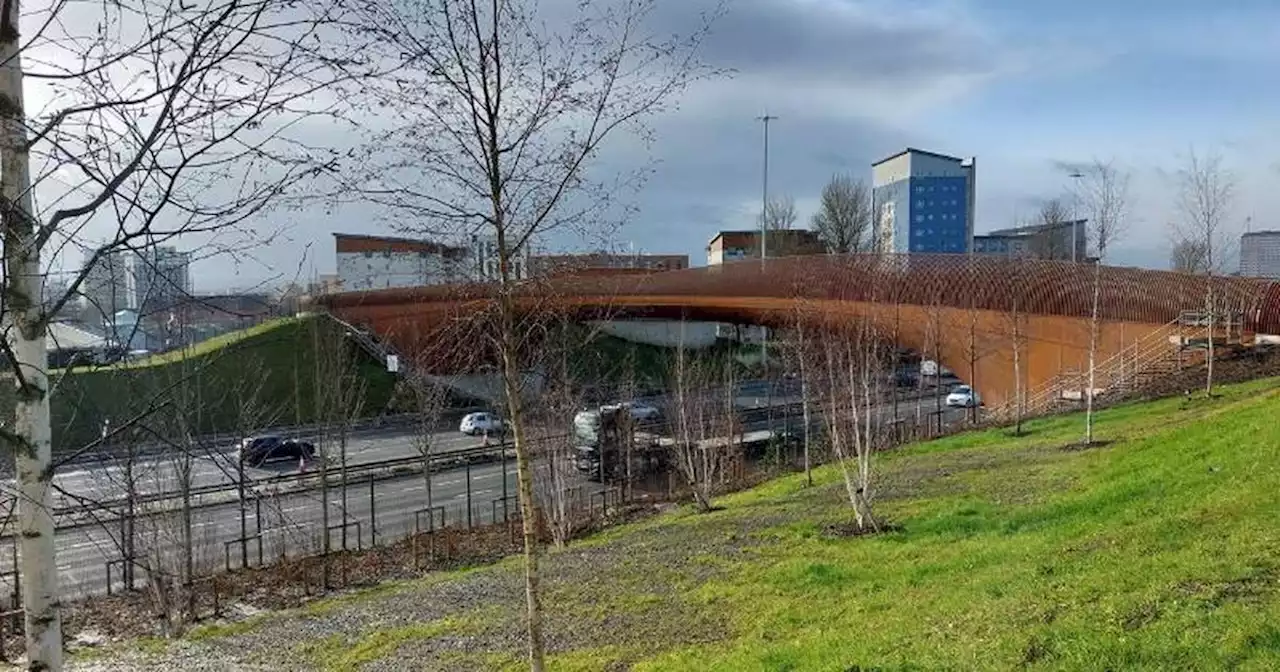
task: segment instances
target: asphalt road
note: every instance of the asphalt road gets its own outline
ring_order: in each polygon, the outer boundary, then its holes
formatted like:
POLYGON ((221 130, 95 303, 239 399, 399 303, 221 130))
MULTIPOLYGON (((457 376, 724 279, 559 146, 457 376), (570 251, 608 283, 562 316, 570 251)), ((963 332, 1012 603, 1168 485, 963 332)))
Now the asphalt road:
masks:
MULTIPOLYGON (((319 489, 279 494, 262 494, 244 508, 243 529, 252 539, 243 545, 241 506, 237 500, 193 511, 196 574, 207 574, 225 566, 239 567, 246 556, 250 564, 258 563, 258 533, 261 529, 263 560, 269 562, 286 551, 290 557, 318 552, 324 537, 319 489)), ((347 540, 350 547, 400 540, 415 530, 415 519, 425 528, 432 516, 439 525, 441 512, 427 512, 426 480, 420 473, 375 482, 372 493, 367 482, 348 486, 344 512, 342 493, 335 486, 328 495, 332 547, 341 548, 341 521, 348 521, 347 540)), ((504 494, 513 513, 516 486, 513 460, 473 465, 432 475, 431 505, 443 508, 447 525, 467 525, 468 508, 474 525, 502 519, 504 494)), ((115 590, 120 589, 121 521, 112 519, 101 524, 59 529, 56 540, 61 584, 67 598, 106 592, 109 571, 115 590)), ((178 513, 165 513, 138 520, 134 531, 135 555, 162 553, 171 571, 177 572, 181 530, 178 513)), ((348 446, 349 463, 362 464, 418 455, 412 432, 381 432, 353 437, 348 446)), ((81 496, 105 496, 120 492, 122 469, 119 465, 103 465, 97 469, 80 469, 59 475, 58 485, 81 496)), ((193 469, 201 484, 235 483, 235 473, 221 453, 196 459, 193 469)), ((173 465, 159 459, 136 466, 137 482, 149 491, 165 490, 174 484, 173 465)), ((451 432, 434 434, 435 452, 457 451, 481 445, 483 440, 451 432)), ((590 498, 603 487, 574 473, 570 487, 581 488, 581 497, 590 498)), ((12 569, 12 536, 0 541, 0 573, 12 569)), ((771 394, 746 394, 738 398, 739 408, 761 408, 771 394)), ((914 419, 916 402, 899 402, 899 417, 914 419)), ((282 465, 274 469, 250 470, 249 477, 285 472, 297 467, 282 465)), ((773 404, 783 405, 799 401, 782 390, 775 390, 773 404)), ((772 425, 797 430, 798 418, 776 417, 772 425)), ((964 419, 965 410, 952 408, 943 414, 947 424, 964 419)), ((769 420, 760 416, 742 430, 767 429, 769 420)), ((893 404, 885 403, 878 408, 883 417, 891 417, 893 404)), ((8 594, 11 578, 0 578, 0 593, 8 594)), ((931 396, 923 402, 926 413, 934 408, 931 396)))

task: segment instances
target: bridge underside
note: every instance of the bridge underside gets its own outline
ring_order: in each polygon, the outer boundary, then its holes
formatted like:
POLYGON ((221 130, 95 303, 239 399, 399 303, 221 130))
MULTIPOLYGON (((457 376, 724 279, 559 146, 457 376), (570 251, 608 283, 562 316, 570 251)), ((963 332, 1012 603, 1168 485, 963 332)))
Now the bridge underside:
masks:
MULTIPOLYGON (((582 320, 639 317, 759 324, 785 329, 800 326, 833 336, 854 327, 872 327, 879 336, 938 360, 974 385, 989 406, 1012 400, 1020 382, 1024 395, 1067 371, 1087 369, 1097 275, 1097 361, 1111 360, 1155 345, 1183 310, 1202 307, 1211 287, 1216 311, 1242 318, 1244 330, 1280 334, 1280 290, 1275 283, 1223 278, 1213 279, 1158 271, 952 256, 900 258, 862 255, 783 258, 640 276, 567 278, 522 285, 511 299, 522 315, 582 320)), ((384 290, 326 296, 325 305, 345 321, 368 326, 424 370, 446 373, 469 369, 492 359, 497 301, 492 287, 473 285, 384 290)))

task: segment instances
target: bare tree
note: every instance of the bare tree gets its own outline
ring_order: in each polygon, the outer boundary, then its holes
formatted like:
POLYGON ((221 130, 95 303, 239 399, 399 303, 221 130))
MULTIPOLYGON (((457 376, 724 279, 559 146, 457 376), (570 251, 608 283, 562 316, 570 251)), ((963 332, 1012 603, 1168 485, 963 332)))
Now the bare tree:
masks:
POLYGON ((677 470, 690 490, 697 508, 701 512, 712 511, 716 486, 721 482, 730 453, 737 440, 733 409, 734 390, 731 361, 720 362, 693 357, 681 342, 674 357, 668 388, 670 396, 669 409, 672 439, 672 457, 677 470), (717 384, 722 380, 729 384, 723 387, 717 384))
POLYGON ((844 482, 849 503, 854 512, 856 529, 860 532, 880 530, 872 509, 872 454, 875 448, 876 434, 874 405, 878 390, 878 373, 881 363, 873 331, 865 320, 844 335, 827 337, 823 344, 821 357, 826 376, 823 392, 825 411, 823 418, 828 441, 844 482))
MULTIPOLYGON (((308 325, 314 356, 314 370, 305 382, 311 386, 318 430, 316 464, 318 468, 322 517, 322 582, 327 590, 331 585, 331 521, 329 511, 332 503, 329 495, 331 467, 335 462, 339 470, 338 479, 341 519, 338 526, 343 551, 347 550, 349 525, 348 500, 347 448, 352 426, 363 410, 365 383, 352 356, 351 343, 336 323, 322 318, 311 318, 308 325)), ((305 468, 305 457, 301 457, 300 469, 305 468)))
POLYGON ((259 240, 263 236, 238 226, 332 163, 335 155, 309 147, 297 133, 299 121, 340 103, 340 96, 323 100, 319 94, 346 77, 361 55, 345 34, 325 30, 337 20, 338 5, 216 0, 192 4, 131 0, 90 6, 53 2, 25 15, 20 0, 9 1, 0 20, 0 113, 4 126, 0 195, 3 199, 6 351, 19 399, 16 423, 0 437, 17 461, 28 665, 33 669, 62 669, 62 639, 50 503, 50 418, 44 343, 50 318, 71 301, 95 264, 119 250, 140 248, 192 234, 236 248, 236 235, 259 240), (88 264, 45 309, 41 304, 43 264, 77 246, 88 250, 88 264), (32 113, 23 102, 24 79, 36 80, 47 106, 32 113), (34 34, 20 35, 20 24, 37 28, 34 34), (106 238, 105 245, 88 244, 93 237, 106 238))
POLYGON ((813 216, 811 226, 831 253, 853 253, 861 251, 870 246, 870 233, 872 216, 871 205, 871 192, 866 182, 846 174, 834 175, 822 190, 818 213, 813 216))
POLYGON ((1175 251, 1181 245, 1185 251, 1201 255, 1202 271, 1206 278, 1203 308, 1207 323, 1207 342, 1205 394, 1212 397, 1215 350, 1215 331, 1223 320, 1214 291, 1214 277, 1223 261, 1228 225, 1234 194, 1234 179, 1230 171, 1223 167, 1221 155, 1213 154, 1201 156, 1191 149, 1183 167, 1178 171, 1179 187, 1178 205, 1183 217, 1175 227, 1175 251))
POLYGON ((1170 257, 1170 266, 1173 271, 1192 274, 1201 274, 1207 272, 1207 261, 1208 253, 1202 241, 1184 239, 1174 242, 1170 257))
POLYGON ((707 30, 703 24, 686 36, 656 37, 646 24, 657 0, 629 0, 605 9, 588 2, 550 7, 531 0, 385 0, 364 4, 360 28, 378 41, 380 55, 403 66, 375 91, 377 105, 385 105, 390 129, 377 135, 368 179, 361 185, 366 196, 417 223, 406 228, 421 233, 482 237, 494 252, 496 299, 495 349, 499 358, 516 459, 524 538, 529 662, 533 671, 544 669, 536 505, 521 391, 522 342, 517 294, 522 278, 516 267, 534 240, 554 230, 592 228, 609 217, 619 189, 634 185, 638 174, 604 180, 587 169, 610 137, 631 130, 648 140, 647 118, 666 109, 689 82, 711 73, 693 57, 707 30))
POLYGON ((424 375, 411 373, 411 378, 405 382, 410 388, 413 398, 413 406, 418 426, 414 439, 414 447, 422 458, 422 467, 427 509, 434 507, 432 485, 432 461, 436 432, 440 430, 438 426, 449 399, 448 390, 442 385, 428 379, 424 375))
MULTIPOLYGON (((1006 318, 1012 355, 1014 379, 1014 395, 1013 406, 1015 421, 1014 436, 1022 436, 1026 397, 1023 359, 1027 342, 1026 310, 1022 300, 1021 291, 1008 292, 1009 308, 1006 318)), ((1022 258, 1014 259, 1010 281, 1013 287, 1024 287, 1026 278, 1026 260, 1022 258)))
POLYGON ((1075 242, 1073 237, 1074 231, 1064 234, 1061 225, 1071 223, 1073 218, 1070 209, 1062 199, 1054 198, 1046 201, 1042 204, 1031 225, 1042 227, 1041 231, 1032 237, 1029 243, 1032 256, 1043 259, 1073 260, 1072 247, 1075 242))
POLYGON ((1087 389, 1082 392, 1086 404, 1084 444, 1091 445, 1094 439, 1094 399, 1096 391, 1096 374, 1097 350, 1100 326, 1101 269, 1110 246, 1118 236, 1123 234, 1127 222, 1130 175, 1111 162, 1094 159, 1092 163, 1082 167, 1083 178, 1080 183, 1080 198, 1090 215, 1090 236, 1097 253, 1093 276, 1090 328, 1087 372, 1087 389))
POLYGON ((788 195, 783 195, 770 198, 766 203, 763 214, 763 227, 766 232, 791 230, 797 220, 797 216, 794 198, 788 195))

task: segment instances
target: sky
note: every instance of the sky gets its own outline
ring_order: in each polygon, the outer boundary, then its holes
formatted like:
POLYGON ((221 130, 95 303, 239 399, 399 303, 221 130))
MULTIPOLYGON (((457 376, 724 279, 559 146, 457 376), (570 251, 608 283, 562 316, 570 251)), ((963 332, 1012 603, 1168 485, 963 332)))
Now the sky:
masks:
MULTIPOLYGON (((1200 0, 1034 2, 1023 0, 731 0, 701 54, 710 65, 733 70, 730 77, 699 83, 682 95, 679 108, 653 121, 657 140, 646 155, 624 137, 608 147, 593 171, 623 170, 654 159, 652 178, 633 197, 636 213, 615 237, 618 244, 649 253, 688 253, 695 266, 706 263, 705 243, 719 230, 752 228, 761 204, 762 114, 777 115, 770 129, 769 193, 794 197, 802 226, 807 226, 823 184, 837 171, 870 180, 870 163, 909 146, 978 160, 976 231, 1004 228, 1032 216, 1045 199, 1060 196, 1071 186, 1061 164, 1110 159, 1133 174, 1129 225, 1110 253, 1111 264, 1167 267, 1170 222, 1177 218, 1175 174, 1189 151, 1220 154, 1237 182, 1230 224, 1236 230, 1280 228, 1280 89, 1273 85, 1280 70, 1280 4, 1272 0, 1200 0)), ((305 274, 332 272, 335 263, 331 233, 393 233, 372 206, 354 206, 275 213, 286 232, 249 260, 197 262, 193 275, 199 292, 254 286, 300 267, 305 274)), ((681 30, 693 11, 712 0, 661 3, 653 19, 659 29, 681 30)))

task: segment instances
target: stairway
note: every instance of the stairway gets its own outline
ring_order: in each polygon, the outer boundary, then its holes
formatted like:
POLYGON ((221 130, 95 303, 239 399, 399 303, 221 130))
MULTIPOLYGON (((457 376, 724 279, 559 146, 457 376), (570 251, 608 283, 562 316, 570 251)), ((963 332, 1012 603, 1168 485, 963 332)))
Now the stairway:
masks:
MULTIPOLYGON (((1206 359, 1209 329, 1213 329, 1214 352, 1243 347, 1249 342, 1242 328, 1242 316, 1235 314, 1210 320, 1200 311, 1183 311, 1179 317, 1095 365, 1092 395, 1096 399, 1121 397, 1143 389, 1164 378, 1188 368, 1201 366, 1206 359)), ((1024 395, 1023 416, 1028 417, 1078 409, 1083 406, 1089 392, 1089 370, 1072 369, 1064 371, 1024 395)), ((989 414, 996 419, 1009 419, 1015 417, 1017 409, 1015 400, 991 410, 989 414)))

